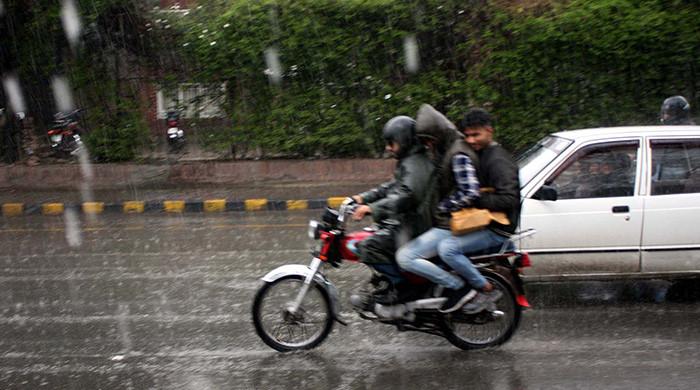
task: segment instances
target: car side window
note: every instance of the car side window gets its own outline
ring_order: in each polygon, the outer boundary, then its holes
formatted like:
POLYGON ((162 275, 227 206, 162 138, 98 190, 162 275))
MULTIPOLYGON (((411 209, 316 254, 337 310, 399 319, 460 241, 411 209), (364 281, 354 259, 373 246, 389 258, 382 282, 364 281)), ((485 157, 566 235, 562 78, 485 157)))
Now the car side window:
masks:
POLYGON ((651 140, 651 146, 652 150, 651 195, 662 195, 700 192, 700 140, 651 140))
POLYGON ((556 189, 560 200, 628 196, 632 196, 635 189, 637 157, 639 143, 635 142, 613 143, 590 146, 577 151, 546 183, 556 189))

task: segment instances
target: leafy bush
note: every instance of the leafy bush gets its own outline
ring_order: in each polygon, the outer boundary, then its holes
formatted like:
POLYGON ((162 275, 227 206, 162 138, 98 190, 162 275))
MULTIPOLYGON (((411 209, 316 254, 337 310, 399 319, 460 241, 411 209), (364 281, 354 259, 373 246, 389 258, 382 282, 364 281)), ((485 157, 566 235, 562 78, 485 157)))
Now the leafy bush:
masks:
POLYGON ((148 128, 138 110, 127 105, 122 105, 119 112, 114 116, 110 116, 101 111, 88 113, 88 122, 94 124, 84 138, 90 154, 96 161, 109 162, 127 161, 135 158, 137 153, 146 143, 148 132, 148 128))
POLYGON ((456 120, 469 106, 485 105, 495 113, 500 140, 515 150, 552 131, 579 127, 654 123, 661 100, 672 94, 686 94, 695 105, 700 61, 700 9, 694 3, 682 1, 601 0, 505 2, 481 0, 465 1, 331 0, 247 0, 217 9, 215 14, 202 10, 183 20, 186 42, 201 71, 192 76, 200 80, 228 82, 227 110, 233 120, 232 142, 244 142, 273 151, 305 156, 321 153, 328 156, 370 155, 382 149, 379 133, 384 122, 394 115, 415 113, 420 103, 430 102, 456 120), (416 37, 420 51, 420 70, 416 74, 406 71, 403 44, 409 37, 416 37), (263 53, 278 52, 283 71, 279 84, 274 84, 263 71, 269 66, 263 53))

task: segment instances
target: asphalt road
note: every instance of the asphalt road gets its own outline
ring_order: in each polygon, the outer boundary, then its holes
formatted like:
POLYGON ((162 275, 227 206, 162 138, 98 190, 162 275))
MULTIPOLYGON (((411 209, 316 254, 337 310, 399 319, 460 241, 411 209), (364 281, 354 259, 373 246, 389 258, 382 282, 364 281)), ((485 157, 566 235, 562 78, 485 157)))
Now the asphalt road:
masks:
MULTIPOLYGON (((534 308, 525 313, 519 330, 510 342, 494 350, 462 352, 437 336, 398 332, 390 327, 359 320, 345 304, 342 314, 351 321, 347 327, 337 325, 327 341, 314 351, 283 355, 268 348, 256 337, 249 317, 252 297, 266 271, 285 263, 307 263, 309 244, 305 234, 307 220, 319 211, 273 212, 167 215, 103 215, 87 221, 84 216, 0 218, 0 389, 422 389, 622 389, 697 388, 700 353, 700 306, 695 300, 676 302, 677 287, 661 280, 641 283, 582 283, 574 285, 527 285, 527 293, 534 308)), ((369 275, 360 264, 327 271, 345 297, 369 275)))

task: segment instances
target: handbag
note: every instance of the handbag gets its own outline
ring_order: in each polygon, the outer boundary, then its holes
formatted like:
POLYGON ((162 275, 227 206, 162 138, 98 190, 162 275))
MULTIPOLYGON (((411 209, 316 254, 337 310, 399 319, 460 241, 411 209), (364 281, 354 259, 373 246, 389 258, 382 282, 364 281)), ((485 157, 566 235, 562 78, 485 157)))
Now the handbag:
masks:
POLYGON ((493 220, 503 225, 508 225, 510 222, 505 213, 496 211, 491 211, 487 209, 470 208, 466 208, 451 213, 450 228, 453 234, 458 236, 486 228, 493 220))

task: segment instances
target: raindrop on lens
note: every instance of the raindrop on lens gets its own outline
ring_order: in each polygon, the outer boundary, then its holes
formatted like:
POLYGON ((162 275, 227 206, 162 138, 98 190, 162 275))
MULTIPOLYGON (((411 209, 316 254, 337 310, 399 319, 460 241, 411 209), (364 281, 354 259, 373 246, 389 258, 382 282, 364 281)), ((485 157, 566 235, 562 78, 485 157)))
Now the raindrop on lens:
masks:
POLYGON ((405 67, 407 72, 412 73, 416 73, 419 69, 420 65, 419 56, 419 51, 417 41, 415 35, 410 35, 404 38, 404 45, 405 67))
POLYGON ((74 105, 71 91, 68 80, 63 76, 54 76, 52 80, 52 86, 54 98, 57 107, 59 111, 67 112, 73 110, 75 106, 74 105))
POLYGON ((79 39, 82 27, 77 8, 73 0, 62 0, 61 19, 66 36, 72 47, 75 47, 79 39))
POLYGON ((64 214, 65 224, 65 230, 66 238, 67 242, 70 247, 79 247, 82 243, 82 236, 80 228, 80 222, 76 211, 72 208, 67 208, 64 214))
POLYGON ((21 92, 19 81, 16 75, 12 74, 3 77, 3 84, 6 96, 8 96, 11 108, 16 113, 25 112, 25 105, 22 93, 21 92))
POLYGON ((279 54, 277 49, 273 48, 269 48, 264 51, 267 68, 264 74, 267 74, 270 81, 275 84, 279 84, 281 82, 282 68, 279 59, 279 54))

